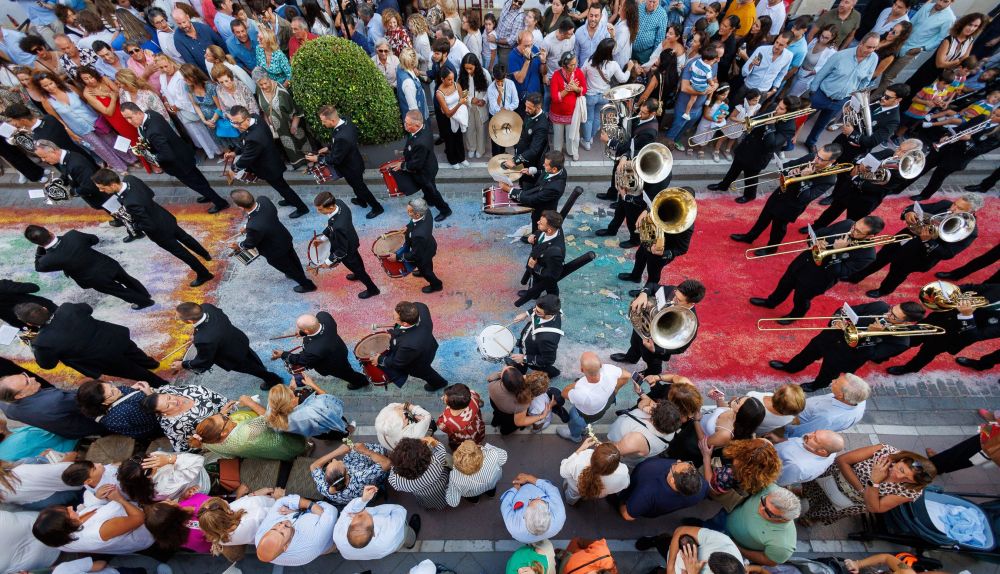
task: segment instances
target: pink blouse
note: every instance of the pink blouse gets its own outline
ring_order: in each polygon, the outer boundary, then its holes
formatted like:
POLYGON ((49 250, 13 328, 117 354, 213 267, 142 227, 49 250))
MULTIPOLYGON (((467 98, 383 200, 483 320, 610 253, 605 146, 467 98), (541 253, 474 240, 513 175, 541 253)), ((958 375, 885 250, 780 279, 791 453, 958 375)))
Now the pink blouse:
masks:
POLYGON ((201 507, 210 497, 206 494, 201 493, 197 493, 187 498, 180 501, 179 506, 190 509, 194 512, 191 518, 187 523, 188 531, 188 537, 183 547, 198 553, 209 553, 211 550, 211 544, 206 538, 203 531, 200 529, 197 517, 198 512, 201 507))
MULTIPOLYGON (((141 78, 143 77, 147 68, 152 65, 156 70, 156 65, 154 61, 154 54, 148 50, 144 50, 146 60, 146 64, 141 64, 131 57, 128 60, 127 65, 135 74, 141 78)), ((148 77, 148 81, 157 93, 161 93, 161 72, 157 71, 148 77)))

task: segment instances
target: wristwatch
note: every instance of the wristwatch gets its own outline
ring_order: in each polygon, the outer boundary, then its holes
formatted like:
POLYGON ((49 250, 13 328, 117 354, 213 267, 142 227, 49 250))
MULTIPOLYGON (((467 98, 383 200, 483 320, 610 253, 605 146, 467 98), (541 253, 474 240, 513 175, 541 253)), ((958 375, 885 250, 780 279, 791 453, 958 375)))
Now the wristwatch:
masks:
POLYGON ((876 483, 870 479, 867 482, 867 486, 869 486, 873 487, 877 489, 880 487, 880 483, 876 483))

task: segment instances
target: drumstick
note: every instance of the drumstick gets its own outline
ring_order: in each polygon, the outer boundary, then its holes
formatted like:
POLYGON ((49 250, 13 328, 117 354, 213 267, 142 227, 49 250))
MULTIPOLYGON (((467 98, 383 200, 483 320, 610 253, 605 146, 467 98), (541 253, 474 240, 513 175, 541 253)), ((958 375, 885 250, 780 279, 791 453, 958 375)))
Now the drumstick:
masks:
POLYGON ((160 359, 157 361, 161 363, 168 358, 174 355, 180 351, 186 349, 190 344, 190 342, 187 342, 171 351, 160 359))
POLYGON ((280 340, 290 338, 295 338, 300 337, 302 336, 298 333, 293 333, 293 334, 278 336, 279 337, 270 338, 269 340, 273 341, 274 340, 280 340))

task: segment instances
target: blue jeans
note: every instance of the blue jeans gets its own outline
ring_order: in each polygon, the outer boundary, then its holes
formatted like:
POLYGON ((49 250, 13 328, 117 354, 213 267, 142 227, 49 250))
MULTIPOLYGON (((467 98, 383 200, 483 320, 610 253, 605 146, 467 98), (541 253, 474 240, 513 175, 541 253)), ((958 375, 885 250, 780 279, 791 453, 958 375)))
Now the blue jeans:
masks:
POLYGON ((844 105, 849 99, 832 100, 820 89, 813 93, 811 100, 810 106, 818 111, 815 123, 804 142, 807 147, 814 146, 830 121, 839 113, 841 113, 844 105))
MULTIPOLYGON (((566 421, 572 437, 575 440, 580 440, 587 425, 589 424, 582 413, 581 414, 574 405, 568 412, 568 421, 566 421)), ((597 415, 589 417, 592 421, 599 419, 610 406, 616 402, 614 397, 612 397, 608 407, 603 411, 597 415)))
POLYGON ((693 107, 692 107, 690 120, 684 120, 682 116, 685 112, 689 98, 693 97, 691 94, 679 93, 675 104, 674 113, 671 126, 667 132, 666 137, 670 140, 675 142, 688 126, 696 125, 702 115, 703 106, 705 101, 705 96, 698 96, 693 107))
POLYGON ((21 504, 20 507, 25 510, 40 510, 55 505, 62 506, 77 505, 82 499, 82 490, 67 490, 54 493, 46 498, 38 501, 26 504, 21 504))
POLYGON ((602 94, 592 94, 588 93, 586 96, 587 108, 587 120, 583 126, 581 138, 583 142, 592 143, 595 132, 600 128, 601 122, 599 115, 599 110, 607 101, 602 94))

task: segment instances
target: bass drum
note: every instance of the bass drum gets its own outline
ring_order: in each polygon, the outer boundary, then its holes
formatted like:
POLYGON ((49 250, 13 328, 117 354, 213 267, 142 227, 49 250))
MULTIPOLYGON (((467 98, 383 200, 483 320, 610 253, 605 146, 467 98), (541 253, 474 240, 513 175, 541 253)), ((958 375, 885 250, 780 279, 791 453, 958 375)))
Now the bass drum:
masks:
POLYGON ((404 195, 399 189, 399 187, 395 179, 393 167, 402 165, 403 161, 398 159, 385 162, 380 166, 379 170, 381 173, 385 184, 388 191, 389 197, 400 197, 404 195))
POLYGON ((369 334, 359 341, 354 348, 354 353, 359 362, 366 377, 375 386, 386 386, 389 380, 382 368, 378 366, 377 359, 387 352, 390 346, 391 335, 387 332, 369 334), (376 360, 371 358, 376 355, 376 360))
POLYGON ((414 267, 411 263, 403 261, 397 261, 395 256, 404 252, 405 235, 403 231, 392 231, 379 236, 373 244, 372 248, 372 252, 379 260, 386 274, 391 278, 401 278, 411 273, 414 267))
POLYGON ((510 199, 510 191, 505 190, 499 186, 492 187, 483 189, 483 200, 482 198, 483 207, 482 212, 493 215, 517 215, 530 213, 532 208, 520 205, 510 199))

